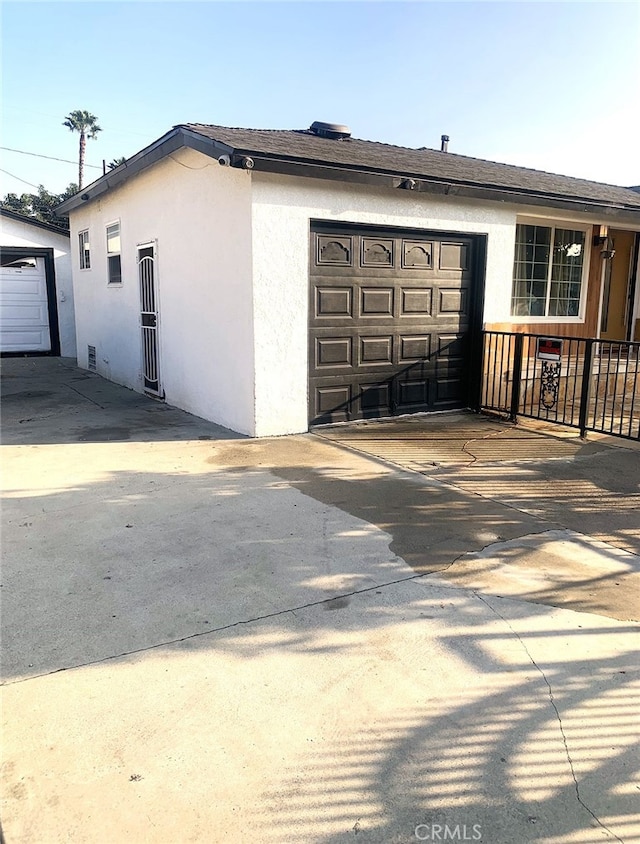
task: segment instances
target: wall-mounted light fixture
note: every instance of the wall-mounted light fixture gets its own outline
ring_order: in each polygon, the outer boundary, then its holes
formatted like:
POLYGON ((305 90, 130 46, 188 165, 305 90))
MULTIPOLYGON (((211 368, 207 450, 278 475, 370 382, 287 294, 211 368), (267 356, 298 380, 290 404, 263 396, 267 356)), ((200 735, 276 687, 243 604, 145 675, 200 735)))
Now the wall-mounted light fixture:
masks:
POLYGON ((600 255, 602 259, 611 260, 615 254, 614 241, 608 232, 608 226, 603 224, 594 227, 593 245, 602 247, 600 255))
POLYGON ((608 238, 608 225, 600 225, 594 227, 593 246, 601 246, 605 245, 608 238))

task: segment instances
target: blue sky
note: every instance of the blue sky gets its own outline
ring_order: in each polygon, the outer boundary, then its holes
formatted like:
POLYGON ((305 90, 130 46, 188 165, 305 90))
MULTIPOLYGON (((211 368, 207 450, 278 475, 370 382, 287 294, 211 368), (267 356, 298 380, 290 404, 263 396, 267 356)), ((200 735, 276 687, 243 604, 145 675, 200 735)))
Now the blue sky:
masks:
MULTIPOLYGON (((640 4, 633 2, 366 2, 154 2, 3 2, 2 7, 2 146, 76 161, 78 138, 61 125, 68 111, 85 108, 97 116, 103 129, 96 141, 88 141, 86 183, 100 175, 102 160, 132 155, 181 121, 263 128, 306 128, 315 119, 349 124, 354 136, 407 146, 439 147, 441 133, 449 134, 451 152, 619 184, 640 184, 638 124, 640 97, 640 4)), ((60 192, 77 177, 77 166, 0 150, 1 168, 27 182, 60 192)), ((0 172, 0 193, 31 191, 32 187, 0 172)))

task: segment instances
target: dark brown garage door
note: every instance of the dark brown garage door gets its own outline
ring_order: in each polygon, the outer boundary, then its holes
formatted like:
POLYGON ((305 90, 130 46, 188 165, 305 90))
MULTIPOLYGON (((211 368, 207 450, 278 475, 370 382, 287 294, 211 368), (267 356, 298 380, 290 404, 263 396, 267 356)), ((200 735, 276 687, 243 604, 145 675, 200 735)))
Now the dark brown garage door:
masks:
POLYGON ((474 239, 457 236, 404 233, 315 227, 311 234, 310 279, 309 416, 313 424, 460 408, 469 405, 470 337, 473 300, 474 239))

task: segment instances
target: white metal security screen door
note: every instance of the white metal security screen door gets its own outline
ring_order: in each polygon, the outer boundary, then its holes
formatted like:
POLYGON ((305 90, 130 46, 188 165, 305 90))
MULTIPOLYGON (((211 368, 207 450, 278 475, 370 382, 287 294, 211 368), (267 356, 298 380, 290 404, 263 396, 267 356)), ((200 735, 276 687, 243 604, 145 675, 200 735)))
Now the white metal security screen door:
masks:
POLYGON ((160 394, 158 343, 158 309, 155 273, 155 266, 154 249, 152 245, 138 247, 138 267, 140 291, 143 370, 143 375, 145 391, 158 395, 160 394))

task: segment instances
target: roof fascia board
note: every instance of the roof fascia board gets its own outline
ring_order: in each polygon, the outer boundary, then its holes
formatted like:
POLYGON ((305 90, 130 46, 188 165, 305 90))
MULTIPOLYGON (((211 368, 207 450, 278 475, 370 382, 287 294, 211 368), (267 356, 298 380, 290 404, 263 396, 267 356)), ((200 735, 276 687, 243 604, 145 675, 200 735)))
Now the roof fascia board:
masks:
POLYGON ((188 147, 211 157, 218 157, 223 154, 232 154, 232 148, 177 126, 153 144, 139 152, 128 161, 97 180, 55 208, 55 214, 65 215, 92 200, 119 186, 134 176, 181 148, 188 147))
POLYGON ((307 161, 298 161, 267 157, 249 150, 243 151, 236 149, 232 158, 232 167, 242 168, 244 158, 249 155, 254 161, 254 169, 261 172, 338 181, 391 188, 397 188, 403 180, 393 174, 353 169, 349 167, 334 166, 323 164, 317 164, 307 161))
POLYGON ((183 144, 178 132, 172 130, 150 146, 142 150, 126 163, 114 169, 57 206, 55 210, 56 214, 66 214, 111 190, 172 152, 180 148, 183 144))
POLYGON ((69 238, 70 234, 68 230, 56 226, 42 221, 35 218, 31 218, 17 213, 12 212, 8 209, 0 208, 0 216, 2 216, 20 223, 24 223, 30 225, 43 229, 49 232, 69 238))
POLYGON ((244 156, 249 155, 254 159, 254 171, 346 182, 379 187, 400 189, 415 193, 426 193, 444 196, 457 196, 470 199, 529 205, 568 210, 583 213, 595 213, 616 219, 626 219, 630 222, 640 223, 640 210, 579 199, 566 198, 546 194, 528 193, 524 191, 487 187, 407 176, 401 176, 373 171, 359 170, 345 167, 324 165, 263 156, 248 150, 241 153, 236 149, 232 161, 233 166, 241 167, 244 156), (404 186, 410 180, 414 183, 410 190, 404 186))
POLYGON ((195 150, 211 157, 219 157, 225 154, 231 156, 236 150, 232 147, 214 139, 207 138, 206 136, 183 127, 176 127, 185 140, 185 145, 195 150))

